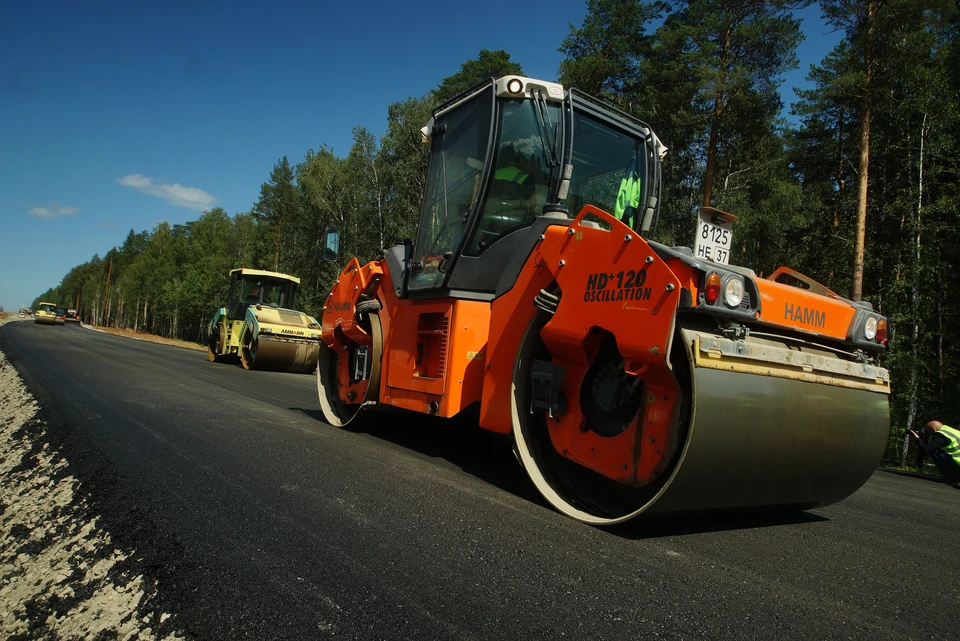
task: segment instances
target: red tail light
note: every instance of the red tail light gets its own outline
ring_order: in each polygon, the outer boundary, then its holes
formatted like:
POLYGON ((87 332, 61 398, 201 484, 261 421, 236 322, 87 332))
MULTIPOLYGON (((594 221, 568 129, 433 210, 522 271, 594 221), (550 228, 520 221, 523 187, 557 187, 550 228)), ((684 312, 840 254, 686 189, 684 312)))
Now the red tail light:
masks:
POLYGON ((721 287, 721 280, 719 274, 715 272, 713 272, 708 275, 706 280, 705 295, 706 302, 709 304, 715 303, 719 298, 721 287))
POLYGON ((887 320, 883 318, 879 318, 877 324, 876 341, 886 346, 888 339, 888 333, 887 320))

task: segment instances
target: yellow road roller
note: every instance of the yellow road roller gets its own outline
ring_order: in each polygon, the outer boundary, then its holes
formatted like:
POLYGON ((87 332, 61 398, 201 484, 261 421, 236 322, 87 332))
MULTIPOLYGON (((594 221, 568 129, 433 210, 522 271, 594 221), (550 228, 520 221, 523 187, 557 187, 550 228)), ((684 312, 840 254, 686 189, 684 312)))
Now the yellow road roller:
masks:
POLYGON ((228 299, 225 305, 220 306, 208 325, 208 360, 215 361, 230 357, 238 357, 244 369, 266 369, 311 374, 316 368, 320 345, 320 326, 316 319, 296 309, 296 295, 301 279, 283 273, 245 268, 231 270, 228 299))
POLYGON ((39 302, 35 316, 35 324, 47 324, 56 325, 57 307, 56 303, 45 302, 39 302))

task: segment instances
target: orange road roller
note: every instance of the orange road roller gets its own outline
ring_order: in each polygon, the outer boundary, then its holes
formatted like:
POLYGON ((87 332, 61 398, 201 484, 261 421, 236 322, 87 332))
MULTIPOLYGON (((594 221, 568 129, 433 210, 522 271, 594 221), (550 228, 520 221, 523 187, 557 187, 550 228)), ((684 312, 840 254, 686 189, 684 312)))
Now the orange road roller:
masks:
MULTIPOLYGON (((365 265, 353 257, 342 270, 324 303, 317 383, 320 405, 328 423, 344 427, 378 405, 450 418, 470 408, 479 412, 480 427, 514 437, 516 453, 537 489, 560 512, 588 524, 615 524, 643 514, 815 508, 843 499, 864 484, 883 454, 889 427, 889 373, 876 362, 887 346, 887 320, 868 303, 849 301, 785 266, 765 278, 728 262, 733 216, 709 207, 700 208, 694 247, 671 247, 654 242, 664 148, 650 126, 571 88, 518 76, 488 80, 436 109, 421 134, 431 153, 417 238, 392 247, 365 265)), ((338 261, 339 231, 328 228, 323 258, 338 261)))

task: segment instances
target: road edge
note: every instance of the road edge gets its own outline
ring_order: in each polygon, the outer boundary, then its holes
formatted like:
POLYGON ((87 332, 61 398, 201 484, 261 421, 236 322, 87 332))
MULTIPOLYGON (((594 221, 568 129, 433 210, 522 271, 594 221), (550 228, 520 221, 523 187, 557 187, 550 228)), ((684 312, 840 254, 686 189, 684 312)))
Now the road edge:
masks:
POLYGON ((157 563, 147 539, 124 534, 121 523, 151 524, 150 515, 122 495, 123 481, 90 451, 71 446, 71 428, 54 401, 38 389, 0 331, 0 429, 4 437, 0 452, 0 487, 4 488, 0 521, 3 526, 1 552, 4 588, 0 592, 0 631, 10 639, 57 638, 111 638, 173 641, 187 639, 158 589, 157 563))

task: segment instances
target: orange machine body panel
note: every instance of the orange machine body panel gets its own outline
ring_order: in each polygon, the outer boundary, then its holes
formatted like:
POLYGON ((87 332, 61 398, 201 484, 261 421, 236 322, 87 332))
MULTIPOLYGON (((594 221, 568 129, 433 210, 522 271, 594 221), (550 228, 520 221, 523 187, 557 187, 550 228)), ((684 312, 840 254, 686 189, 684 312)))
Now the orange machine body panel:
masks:
MULTIPOLYGON (((543 241, 532 252, 513 287, 504 294, 493 301, 488 348, 479 420, 480 426, 488 430, 509 435, 513 429, 511 412, 513 372, 523 336, 527 327, 537 310, 532 303, 540 289, 548 287, 555 279, 553 272, 546 265, 540 252, 543 241)), ((550 227, 545 232, 546 237, 560 239, 566 232, 566 227, 550 227)))
MULTIPOLYGON (((755 319, 756 322, 843 341, 847 338, 856 310, 850 303, 837 297, 825 296, 796 287, 771 280, 754 276, 752 280, 757 286, 760 296, 760 310, 755 319)), ((691 292, 693 300, 697 300, 702 284, 696 270, 674 257, 666 261, 679 277, 683 287, 691 292)))
POLYGON ((381 287, 381 283, 391 281, 386 261, 374 261, 362 266, 353 258, 341 272, 324 305, 322 335, 324 342, 339 353, 339 396, 343 402, 352 402, 364 397, 366 382, 343 384, 350 379, 346 345, 351 341, 359 345, 371 345, 372 338, 357 321, 355 312, 358 299, 362 296, 378 299, 382 307, 379 313, 383 338, 379 402, 400 408, 447 417, 453 416, 481 398, 491 307, 489 302, 443 299, 417 300, 399 299, 390 287, 381 287))
POLYGON ((324 304, 321 324, 322 328, 321 335, 325 343, 335 349, 342 349, 342 344, 333 337, 337 333, 341 333, 346 337, 361 345, 370 345, 370 337, 356 321, 355 308, 359 298, 363 295, 373 296, 379 288, 379 284, 385 276, 383 267, 379 261, 373 261, 361 267, 357 258, 352 258, 340 273, 324 304))
POLYGON ((756 282, 761 298, 761 309, 758 321, 803 332, 811 332, 843 341, 847 336, 855 315, 855 308, 845 301, 808 292, 802 289, 770 280, 757 278, 756 282))
MULTIPOLYGON (((754 276, 752 279, 760 293, 760 310, 755 319, 756 322, 800 332, 804 332, 841 341, 847 338, 856 310, 850 303, 835 295, 826 296, 764 278, 754 276)), ((702 285, 698 272, 675 257, 666 261, 680 278, 684 287, 692 293, 693 300, 697 300, 702 285)))
MULTIPOLYGON (((421 301, 399 300, 394 297, 389 307, 390 315, 389 329, 385 328, 380 402, 388 405, 446 417, 453 416, 470 405, 480 400, 490 318, 490 303, 451 299, 437 299, 421 301)), ((384 293, 388 301, 393 295, 384 287, 384 293)))
POLYGON ((637 233, 599 209, 587 205, 568 227, 550 226, 524 266, 513 289, 494 302, 490 339, 490 366, 486 376, 480 422, 484 428, 506 433, 511 430, 511 381, 520 340, 535 310, 532 301, 538 291, 556 281, 562 292, 561 304, 540 333, 554 364, 566 368, 561 388, 567 400, 567 412, 555 419, 546 418, 553 446, 564 456, 606 476, 631 485, 641 485, 655 478, 667 464, 673 447, 671 420, 679 389, 668 363, 680 290, 678 277, 637 233), (586 429, 580 407, 580 388, 603 338, 607 333, 614 336, 627 373, 642 376, 645 383, 644 404, 635 422, 616 437, 602 436, 586 429), (582 224, 587 216, 599 217, 613 227, 610 231, 582 224))
MULTIPOLYGON (((681 388, 669 362, 681 292, 685 288, 697 300, 703 277, 697 269, 674 257, 663 259, 638 233, 608 214, 588 204, 569 225, 548 226, 524 264, 513 286, 491 303, 448 298, 420 300, 400 299, 392 289, 386 261, 375 261, 363 266, 354 259, 345 267, 326 302, 323 315, 323 341, 345 356, 347 344, 370 345, 373 338, 356 322, 355 311, 360 296, 379 299, 383 340, 379 403, 447 418, 480 401, 480 426, 497 433, 512 433, 513 371, 524 334, 537 311, 533 301, 541 289, 560 286, 560 304, 539 333, 553 364, 564 367, 561 389, 567 404, 566 411, 546 420, 552 444, 561 455, 618 482, 634 486, 648 484, 663 474, 679 444, 681 431, 677 416, 681 388), (635 419, 616 435, 601 435, 589 428, 581 404, 584 382, 605 340, 613 336, 625 373, 642 379, 642 403, 635 419), (589 222, 602 219, 609 230, 589 222)), ((845 340, 856 311, 848 302, 754 276, 761 300, 754 322, 845 340)), ((365 381, 340 386, 341 399, 363 397, 365 381)), ((340 381, 350 379, 343 357, 340 381)))

